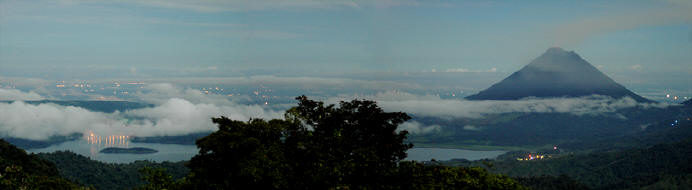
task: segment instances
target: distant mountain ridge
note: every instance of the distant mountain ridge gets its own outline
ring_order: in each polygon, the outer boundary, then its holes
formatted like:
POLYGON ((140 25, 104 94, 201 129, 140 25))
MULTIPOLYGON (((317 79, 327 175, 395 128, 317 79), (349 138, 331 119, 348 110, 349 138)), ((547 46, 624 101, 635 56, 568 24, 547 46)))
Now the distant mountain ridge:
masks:
MULTIPOLYGON (((88 100, 35 100, 30 101, 22 101, 28 104, 35 105, 51 103, 63 106, 73 106, 82 108, 86 109, 90 111, 94 111, 107 113, 111 113, 116 111, 123 112, 127 110, 145 108, 149 107, 153 107, 153 105, 144 103, 124 101, 110 101, 88 100)), ((0 103, 11 103, 16 102, 11 100, 9 101, 0 101, 0 103)))
POLYGON ((593 95, 602 95, 617 98, 630 97, 639 102, 651 102, 651 101, 636 94, 627 89, 610 78, 586 61, 573 51, 566 51, 558 47, 551 47, 543 54, 518 71, 508 77, 477 94, 466 97, 466 99, 473 100, 516 100, 528 97, 579 97, 593 95))

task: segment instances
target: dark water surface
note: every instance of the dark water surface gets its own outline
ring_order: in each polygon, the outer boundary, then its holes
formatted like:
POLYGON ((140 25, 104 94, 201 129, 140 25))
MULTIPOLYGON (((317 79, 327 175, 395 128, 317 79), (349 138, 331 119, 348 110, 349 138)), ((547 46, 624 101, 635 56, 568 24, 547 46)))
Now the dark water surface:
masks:
MULTIPOLYGON (((76 140, 54 145, 44 148, 26 150, 29 152, 37 153, 42 152, 53 152, 61 150, 67 150, 92 158, 90 159, 111 163, 126 163, 138 160, 150 160, 159 162, 166 161, 177 161, 188 160, 196 154, 198 150, 196 146, 190 145, 163 144, 153 143, 136 143, 128 142, 127 144, 113 145, 92 144, 82 140, 76 140), (159 152, 149 154, 108 154, 100 153, 101 150, 109 147, 118 147, 122 148, 139 147, 154 149, 159 152)), ((480 151, 459 149, 437 148, 413 148, 408 151, 408 158, 405 160, 428 161, 432 159, 441 160, 448 160, 457 158, 461 158, 471 160, 476 160, 488 158, 492 159, 508 151, 495 150, 493 151, 480 151)))

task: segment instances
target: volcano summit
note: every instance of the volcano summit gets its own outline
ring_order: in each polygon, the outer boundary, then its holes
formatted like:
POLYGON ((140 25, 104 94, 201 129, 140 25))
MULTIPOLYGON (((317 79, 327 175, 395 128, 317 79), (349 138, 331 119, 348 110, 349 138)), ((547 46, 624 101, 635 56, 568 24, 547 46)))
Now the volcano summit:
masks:
POLYGON ((566 51, 558 47, 551 47, 543 54, 518 71, 508 77, 477 94, 466 97, 466 99, 473 100, 516 100, 528 97, 579 97, 593 95, 602 95, 616 98, 620 98, 628 96, 639 102, 649 102, 651 101, 634 93, 617 83, 572 51, 566 51))

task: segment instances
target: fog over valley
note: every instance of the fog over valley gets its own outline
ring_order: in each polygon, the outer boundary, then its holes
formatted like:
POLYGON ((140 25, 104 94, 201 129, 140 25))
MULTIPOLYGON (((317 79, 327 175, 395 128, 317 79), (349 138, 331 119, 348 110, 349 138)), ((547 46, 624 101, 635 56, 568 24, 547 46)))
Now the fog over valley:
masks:
MULTIPOLYGON (((27 92, 15 89, 0 89, 6 100, 15 100, 0 103, 0 133, 6 136, 39 140, 45 140, 53 136, 65 136, 76 133, 92 132, 101 136, 122 135, 143 137, 158 136, 174 136, 200 132, 208 132, 216 129, 209 118, 223 116, 243 121, 253 118, 272 119, 283 118, 284 111, 293 105, 294 97, 253 94, 232 96, 205 92, 200 89, 187 88, 168 83, 142 84, 140 89, 122 97, 114 96, 114 100, 139 102, 149 105, 143 108, 136 108, 117 111, 110 113, 101 112, 82 107, 56 104, 50 102, 34 104, 23 102, 28 101, 49 99, 60 95, 40 95, 33 91, 27 92)), ((341 101, 349 101, 353 99, 375 100, 385 111, 404 112, 418 116, 436 117, 442 119, 465 118, 481 118, 485 115, 516 112, 527 113, 567 113, 576 115, 610 113, 627 108, 662 108, 679 105, 661 102, 641 103, 627 97, 620 99, 596 95, 586 97, 564 98, 528 98, 517 101, 490 100, 484 101, 471 101, 456 97, 464 94, 442 96, 438 94, 417 95, 401 91, 391 90, 370 94, 334 95, 322 92, 312 98, 323 100, 327 103, 336 104, 341 101)), ((414 121, 400 126, 414 134, 440 130, 439 126, 424 126, 414 121)), ((349 86, 355 84, 335 84, 349 86)))

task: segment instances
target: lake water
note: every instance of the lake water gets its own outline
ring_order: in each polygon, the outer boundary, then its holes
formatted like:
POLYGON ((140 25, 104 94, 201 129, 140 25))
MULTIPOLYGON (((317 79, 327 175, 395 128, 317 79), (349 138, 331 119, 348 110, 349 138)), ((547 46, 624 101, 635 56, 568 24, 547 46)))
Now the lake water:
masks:
POLYGON ((190 145, 163 144, 151 143, 136 143, 128 142, 124 144, 114 145, 92 144, 82 140, 78 140, 74 141, 70 141, 39 149, 30 149, 26 151, 35 153, 44 152, 53 152, 63 150, 67 150, 92 158, 90 159, 111 163, 126 163, 138 160, 148 160, 160 162, 165 161, 177 161, 188 160, 196 154, 198 150, 196 146, 190 145), (107 147, 117 147, 126 148, 141 147, 154 149, 159 151, 157 153, 147 154, 108 154, 100 153, 99 151, 107 147))
MULTIPOLYGON (((198 150, 196 146, 192 145, 159 144, 155 143, 135 143, 129 142, 122 144, 112 145, 94 144, 81 140, 76 140, 54 145, 44 148, 26 150, 35 153, 44 152, 53 152, 63 150, 67 150, 92 158, 90 159, 111 163, 126 163, 138 160, 148 160, 160 162, 165 161, 177 161, 188 160, 194 156, 198 150), (119 147, 124 148, 141 147, 154 149, 159 151, 157 153, 149 154, 107 154, 99 153, 99 151, 107 147, 119 147)), ((458 149, 436 148, 413 148, 408 151, 408 156, 406 160, 425 161, 430 161, 431 159, 442 160, 449 160, 457 158, 461 158, 471 160, 476 160, 488 158, 493 159, 507 151, 478 151, 458 149)))
POLYGON ((430 161, 431 159, 440 160, 462 159, 473 160, 477 160, 489 158, 489 159, 493 159, 502 154, 506 153, 507 151, 496 150, 490 151, 480 151, 459 149, 437 148, 412 148, 407 152, 408 156, 406 160, 425 161, 430 161))

